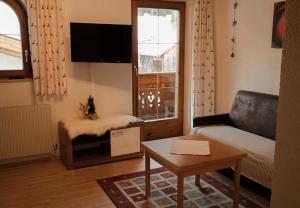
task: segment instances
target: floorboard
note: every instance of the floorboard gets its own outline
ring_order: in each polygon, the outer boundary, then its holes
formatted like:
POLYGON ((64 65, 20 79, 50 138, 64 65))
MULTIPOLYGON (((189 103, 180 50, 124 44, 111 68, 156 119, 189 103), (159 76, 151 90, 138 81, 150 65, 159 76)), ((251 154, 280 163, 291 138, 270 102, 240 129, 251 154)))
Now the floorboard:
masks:
MULTIPOLYGON (((68 207, 85 208, 108 208, 115 207, 108 197, 97 183, 97 179, 109 177, 144 170, 144 158, 123 161, 84 168, 73 170, 66 170, 63 164, 57 159, 52 159, 48 161, 43 161, 15 166, 0 168, 0 202, 1 208, 64 208, 68 207)), ((254 199, 265 207, 269 207, 269 201, 241 187, 242 191, 246 193, 248 197, 252 197, 254 199)), ((230 185, 231 181, 217 173, 211 173, 217 175, 219 180, 223 180, 230 185)), ((152 160, 151 167, 152 169, 160 166, 152 160)))

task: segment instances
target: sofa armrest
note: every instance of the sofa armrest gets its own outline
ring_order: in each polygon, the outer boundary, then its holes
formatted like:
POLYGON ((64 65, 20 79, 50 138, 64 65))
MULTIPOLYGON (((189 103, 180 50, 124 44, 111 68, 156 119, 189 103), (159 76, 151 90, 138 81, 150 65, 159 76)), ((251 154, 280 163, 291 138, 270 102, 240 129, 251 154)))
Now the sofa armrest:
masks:
POLYGON ((228 113, 226 114, 221 114, 209 116, 197 117, 196 116, 193 120, 193 127, 208 125, 224 124, 231 125, 231 121, 228 113))

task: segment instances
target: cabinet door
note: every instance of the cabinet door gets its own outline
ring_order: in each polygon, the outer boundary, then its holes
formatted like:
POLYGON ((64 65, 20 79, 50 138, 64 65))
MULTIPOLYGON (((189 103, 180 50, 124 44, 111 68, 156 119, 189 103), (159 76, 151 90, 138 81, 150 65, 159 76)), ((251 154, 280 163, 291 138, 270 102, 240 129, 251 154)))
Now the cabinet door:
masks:
POLYGON ((110 139, 111 141, 111 157, 116 156, 133 153, 140 152, 140 127, 132 127, 134 128, 129 128, 116 130, 112 130, 110 139))

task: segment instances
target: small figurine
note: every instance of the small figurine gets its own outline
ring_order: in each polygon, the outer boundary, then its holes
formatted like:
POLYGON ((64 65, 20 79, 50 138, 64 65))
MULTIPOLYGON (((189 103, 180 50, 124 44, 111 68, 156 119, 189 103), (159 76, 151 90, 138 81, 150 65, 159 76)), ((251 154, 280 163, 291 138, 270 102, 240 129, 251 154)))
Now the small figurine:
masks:
POLYGON ((94 114, 95 112, 95 107, 93 97, 92 99, 91 94, 88 99, 87 105, 88 115, 90 114, 94 114))
POLYGON ((88 119, 94 120, 99 118, 95 110, 95 106, 94 101, 92 96, 90 95, 88 99, 87 104, 85 105, 81 103, 80 104, 80 109, 83 113, 85 117, 86 118, 90 118, 88 119))

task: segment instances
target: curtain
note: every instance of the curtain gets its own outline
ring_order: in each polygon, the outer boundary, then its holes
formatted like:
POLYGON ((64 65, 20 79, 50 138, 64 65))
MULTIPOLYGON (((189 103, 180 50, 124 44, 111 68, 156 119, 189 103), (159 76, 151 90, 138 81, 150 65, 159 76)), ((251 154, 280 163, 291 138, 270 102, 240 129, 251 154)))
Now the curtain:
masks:
POLYGON ((65 48, 64 25, 62 11, 62 0, 26 0, 26 4, 28 16, 29 32, 31 52, 31 57, 33 72, 34 91, 37 96, 52 95, 62 95, 67 93, 67 78, 65 70, 65 48))
POLYGON ((194 117, 214 114, 215 104, 215 81, 214 52, 214 48, 212 22, 212 0, 196 0, 194 7, 193 32, 193 115, 194 117))

